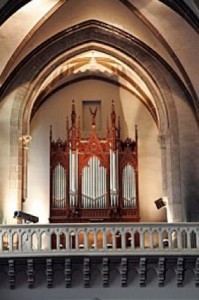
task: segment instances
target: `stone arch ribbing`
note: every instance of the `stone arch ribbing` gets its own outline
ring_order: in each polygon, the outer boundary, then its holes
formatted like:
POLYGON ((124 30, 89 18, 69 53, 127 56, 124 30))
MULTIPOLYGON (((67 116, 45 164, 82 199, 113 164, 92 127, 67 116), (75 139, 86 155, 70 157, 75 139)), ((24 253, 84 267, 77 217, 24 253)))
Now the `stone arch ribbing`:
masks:
MULTIPOLYGON (((26 102, 32 95, 33 83, 44 67, 49 64, 48 72, 54 67, 49 63, 55 58, 79 45, 91 42, 97 42, 103 45, 107 45, 129 56, 132 60, 137 62, 150 76, 155 84, 162 98, 163 104, 166 108, 168 113, 168 118, 162 113, 160 105, 156 102, 160 109, 159 113, 162 125, 160 129, 161 133, 161 140, 164 140, 163 144, 167 151, 166 157, 168 166, 173 177, 170 184, 170 197, 175 200, 178 205, 177 209, 179 214, 177 219, 181 221, 181 215, 179 212, 180 198, 179 153, 178 128, 177 121, 177 115, 172 94, 163 75, 167 75, 169 71, 165 63, 152 50, 130 35, 116 28, 98 21, 89 21, 75 26, 71 29, 65 30, 41 45, 29 55, 18 68, 17 72, 17 79, 15 74, 6 88, 6 95, 11 89, 16 91, 11 114, 10 125, 10 186, 15 186, 17 192, 18 202, 18 208, 20 208, 20 202, 22 178, 21 173, 21 149, 18 144, 19 137, 25 133, 22 130, 24 124, 23 121, 24 110, 26 106, 26 102), (12 178, 16 178, 16 171, 18 183, 13 185, 12 178), (13 163, 17 164, 18 168, 14 167, 13 163), (175 152, 175 156, 170 154, 175 152), (161 92, 163 89, 164 93, 161 92)), ((155 89, 153 89, 153 94, 157 102, 157 97, 155 89)), ((177 77, 173 78, 174 82, 178 81, 177 77)))

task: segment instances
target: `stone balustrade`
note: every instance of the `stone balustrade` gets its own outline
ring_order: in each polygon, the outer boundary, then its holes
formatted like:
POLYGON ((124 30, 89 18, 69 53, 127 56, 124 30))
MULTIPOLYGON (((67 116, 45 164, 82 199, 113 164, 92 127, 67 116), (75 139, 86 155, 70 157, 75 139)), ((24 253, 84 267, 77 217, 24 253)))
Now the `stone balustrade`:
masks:
POLYGON ((0 256, 32 256, 30 257, 46 255, 56 256, 73 255, 93 255, 98 256, 107 254, 110 255, 136 255, 141 254, 148 255, 179 255, 183 253, 193 255, 197 254, 199 249, 199 223, 141 223, 104 223, 70 224, 48 224, 42 225, 34 224, 6 225, 0 226, 0 256))

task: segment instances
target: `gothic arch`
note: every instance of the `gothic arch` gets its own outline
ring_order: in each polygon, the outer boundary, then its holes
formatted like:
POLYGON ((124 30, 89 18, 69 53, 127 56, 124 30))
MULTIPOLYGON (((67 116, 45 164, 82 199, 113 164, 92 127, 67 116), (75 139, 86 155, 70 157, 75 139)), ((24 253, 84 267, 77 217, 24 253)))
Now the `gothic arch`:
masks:
POLYGON ((77 25, 62 32, 53 37, 41 45, 30 54, 16 69, 7 80, 5 91, 5 95, 8 95, 10 91, 14 91, 15 96, 12 108, 10 122, 10 164, 9 168, 10 176, 10 186, 14 186, 12 180, 16 180, 17 175, 16 193, 18 209, 21 209, 21 196, 23 180, 22 177, 22 147, 18 146, 18 138, 29 135, 29 123, 32 106, 36 100, 35 96, 41 84, 42 80, 52 72, 54 68, 64 60, 75 55, 80 51, 89 49, 89 43, 98 43, 94 48, 99 48, 103 51, 117 57, 121 60, 125 61, 124 54, 131 59, 127 62, 143 79, 151 90, 158 109, 159 121, 159 138, 161 145, 162 152, 163 174, 165 185, 162 190, 168 195, 170 202, 170 209, 175 218, 171 221, 182 221, 182 210, 180 189, 179 144, 177 114, 174 101, 172 94, 172 88, 179 91, 185 88, 178 77, 158 55, 140 41, 123 31, 111 26, 98 21, 91 20, 77 25), (12 167, 16 161, 18 165, 18 170, 12 167), (80 50, 76 50, 79 45, 83 46, 80 50), (167 75, 170 79, 170 85, 167 81, 167 75))

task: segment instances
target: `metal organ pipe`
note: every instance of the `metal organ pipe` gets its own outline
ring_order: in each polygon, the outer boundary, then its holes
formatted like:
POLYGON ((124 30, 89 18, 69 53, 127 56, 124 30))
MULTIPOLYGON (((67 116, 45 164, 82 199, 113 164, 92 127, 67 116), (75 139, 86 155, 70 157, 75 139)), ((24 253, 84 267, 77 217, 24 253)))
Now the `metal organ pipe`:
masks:
POLYGON ((100 208, 104 208, 106 204, 104 201, 104 194, 106 194, 106 188, 103 188, 103 175, 105 172, 105 176, 106 176, 106 170, 104 169, 106 168, 100 167, 100 177, 99 182, 102 184, 99 184, 100 191, 99 192, 99 197, 101 194, 100 200, 101 198, 100 204, 100 208), (104 171, 105 171, 104 173, 103 171, 104 171))
MULTIPOLYGON (((84 184, 86 187, 86 195, 90 196, 90 185, 88 184, 89 182, 89 171, 88 167, 85 168, 86 174, 86 182, 85 180, 84 184)), ((89 200, 87 197, 86 200, 87 208, 89 208, 89 200)))
POLYGON ((113 179, 112 177, 113 172, 112 167, 112 150, 110 150, 110 196, 111 206, 113 206, 112 192, 113 190, 113 181, 112 183, 113 179))
POLYGON ((103 171, 104 177, 104 184, 105 182, 104 187, 103 193, 104 197, 104 207, 106 207, 106 193, 107 189, 106 184, 106 170, 104 167, 103 169, 104 173, 103 171))
POLYGON ((69 154, 69 171, 70 169, 69 174, 69 190, 70 188, 69 193, 69 203, 71 207, 72 205, 72 194, 71 196, 72 188, 72 161, 71 152, 72 152, 70 149, 69 154))
MULTIPOLYGON (((81 222, 91 218, 112 218, 116 220, 139 220, 139 206, 135 207, 138 200, 136 198, 137 176, 132 166, 137 165, 137 130, 136 133, 136 139, 132 140, 128 138, 124 141, 120 139, 120 125, 118 119, 118 128, 116 124, 116 116, 114 102, 112 102, 111 123, 111 127, 107 124, 107 133, 105 138, 99 138, 95 125, 97 109, 102 104, 95 104, 97 108, 89 107, 92 121, 92 130, 90 136, 84 137, 86 133, 81 131, 80 118, 77 124, 77 121, 74 102, 73 100, 71 116, 71 127, 69 127, 69 122, 67 117, 67 139, 63 143, 59 138, 56 143, 52 138, 52 132, 50 132, 50 141, 51 145, 50 152, 51 175, 50 180, 50 208, 58 208, 62 209, 67 207, 66 214, 55 209, 50 211, 50 221, 57 221, 58 215, 62 221, 69 215, 69 222, 77 221, 78 216, 81 222), (128 213, 122 207, 129 208, 136 207, 135 213, 130 210, 128 213), (75 208, 78 204, 78 200, 80 200, 78 211, 70 208, 75 208), (117 214, 117 208, 121 208, 120 214, 117 214), (80 209, 85 207, 85 211, 80 209), (93 212, 88 210, 93 208, 93 212), (109 207, 112 210, 108 211, 109 207), (78 215, 73 213, 78 212, 78 215)), ((89 103, 85 103, 85 107, 86 111, 89 103)))
POLYGON ((88 179, 88 169, 85 167, 82 172, 82 184, 84 187, 84 196, 82 200, 82 204, 84 208, 88 208, 88 200, 86 196, 87 194, 88 196, 88 185, 86 183, 88 179))
POLYGON ((76 207, 78 204, 78 153, 76 150, 75 155, 75 195, 76 207))
POLYGON ((85 199, 84 198, 85 190, 85 186, 83 185, 84 181, 83 178, 83 174, 82 177, 82 203, 84 203, 85 199))
POLYGON ((75 191, 74 181, 75 175, 74 169, 75 165, 74 160, 74 154, 75 153, 71 152, 71 170, 70 170, 72 175, 71 180, 72 178, 71 183, 71 190, 74 191, 75 191))
POLYGON ((58 196, 59 202, 58 200, 58 205, 60 208, 61 196, 61 172, 60 163, 58 166, 58 182, 59 180, 58 189, 58 196))
POLYGON ((118 150, 116 151, 116 155, 115 168, 116 166, 115 172, 116 188, 116 192, 117 194, 115 195, 116 199, 116 204, 118 207, 119 201, 119 196, 118 192, 119 188, 119 177, 118 179, 119 175, 118 160, 118 150))
POLYGON ((106 206, 106 169, 102 166, 100 164, 100 160, 96 157, 95 156, 89 159, 88 166, 83 167, 82 178, 82 203, 84 208, 102 208, 106 206))
POLYGON ((52 197, 53 201, 52 202, 52 206, 55 207, 55 168, 52 173, 52 197))
POLYGON ((129 164, 127 164, 123 170, 123 191, 124 207, 134 207, 135 205, 135 196, 136 198, 135 189, 135 175, 133 167, 129 164))
MULTIPOLYGON (((96 159, 96 198, 99 194, 99 184, 100 186, 99 181, 99 168, 101 167, 98 167, 98 163, 96 159)), ((99 199, 99 201, 95 204, 97 204, 97 208, 100 208, 101 206, 101 199, 99 199)))
POLYGON ((118 196, 119 198, 118 191, 119 187, 118 186, 118 150, 115 151, 111 150, 110 151, 110 190, 111 206, 117 206, 118 204, 118 196))
MULTIPOLYGON (((92 183, 91 188, 92 186, 92 192, 91 197, 93 197, 94 199, 95 195, 94 190, 95 186, 93 185, 95 185, 94 170, 94 161, 95 163, 94 158, 92 158, 91 161, 91 170, 92 174, 91 172, 92 176, 91 174, 92 178, 92 183)), ((93 207, 93 203, 91 201, 91 206, 93 209, 92 205, 93 207)))
POLYGON ((77 151, 73 152, 71 149, 69 152, 69 162, 70 170, 69 175, 70 173, 69 182, 69 197, 70 201, 69 202, 71 207, 77 206, 78 204, 78 195, 77 191, 78 181, 78 158, 77 151))
POLYGON ((53 203, 53 207, 56 208, 65 208, 66 206, 66 172, 64 168, 59 164, 58 164, 53 171, 53 182, 52 187, 53 203))

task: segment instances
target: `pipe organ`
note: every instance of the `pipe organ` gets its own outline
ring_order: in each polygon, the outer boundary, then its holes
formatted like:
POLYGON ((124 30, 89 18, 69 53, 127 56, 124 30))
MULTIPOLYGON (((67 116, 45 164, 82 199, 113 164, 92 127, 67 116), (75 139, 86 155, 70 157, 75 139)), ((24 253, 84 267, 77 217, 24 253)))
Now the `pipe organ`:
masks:
POLYGON ((92 118, 90 136, 87 138, 82 138, 80 124, 80 120, 77 120, 74 101, 73 100, 71 116, 71 123, 69 127, 69 121, 67 118, 66 135, 66 141, 58 140, 54 141, 52 135, 52 127, 50 131, 50 222, 95 222, 100 221, 107 222, 126 222, 139 221, 138 176, 138 141, 137 128, 135 128, 135 140, 127 139, 123 141, 120 138, 120 124, 119 117, 116 125, 116 116, 114 102, 112 102, 111 121, 111 126, 107 125, 107 129, 106 138, 99 138, 96 132, 95 121, 97 110, 93 112, 90 108, 91 118, 92 118))

